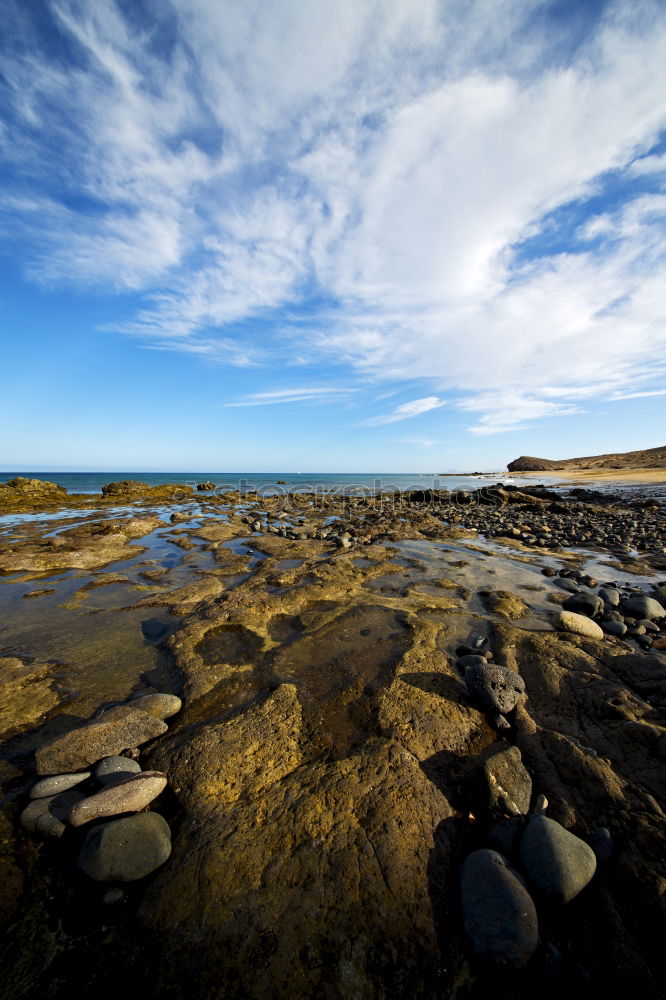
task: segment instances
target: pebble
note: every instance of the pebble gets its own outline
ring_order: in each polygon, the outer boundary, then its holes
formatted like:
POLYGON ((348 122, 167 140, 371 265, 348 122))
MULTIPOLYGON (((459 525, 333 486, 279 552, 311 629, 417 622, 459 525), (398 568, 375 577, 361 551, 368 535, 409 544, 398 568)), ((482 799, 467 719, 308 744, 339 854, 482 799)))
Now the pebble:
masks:
POLYGON ((34 833, 40 833, 45 836, 60 838, 66 829, 65 820, 74 805, 85 798, 80 792, 70 789, 55 795, 34 799, 28 804, 21 814, 20 823, 28 831, 34 833))
POLYGON ((77 773, 58 775, 54 775, 37 781, 31 788, 29 793, 30 799, 38 799, 46 797, 52 797, 62 792, 66 791, 88 779, 91 775, 90 770, 77 773))
POLYGON ((623 609, 625 614, 633 616, 639 619, 656 619, 666 617, 666 611, 658 601, 645 595, 636 595, 627 599, 623 603, 623 609))
POLYGON ((554 581, 560 588, 573 593, 577 593, 581 590, 580 585, 573 580, 567 577, 559 577, 554 581))
POLYGON ((618 607, 620 603, 620 599, 621 597, 620 592, 617 588, 605 587, 607 588, 602 588, 598 591, 598 595, 604 602, 609 604, 614 607, 618 607))
POLYGON ((136 761, 124 756, 109 756, 100 761, 93 773, 100 784, 107 785, 128 777, 132 774, 141 772, 141 765, 136 761))
POLYGON ((91 722, 79 728, 60 735, 49 743, 37 749, 35 753, 37 773, 41 775, 57 774, 79 771, 107 756, 116 754, 128 747, 138 746, 166 732, 167 727, 165 723, 136 708, 125 705, 110 709, 91 722))
POLYGON ((78 867, 91 878, 99 882, 118 881, 135 881, 150 874, 166 862, 171 852, 171 836, 168 824, 158 813, 148 812, 125 817, 96 826, 87 833, 78 860, 78 867))
POLYGON ((580 591, 565 600, 562 606, 563 610, 570 611, 592 618, 603 611, 604 607, 603 599, 595 595, 584 591, 580 591))
POLYGON ((530 774, 524 766, 519 748, 514 745, 493 754, 468 773, 464 780, 464 789, 474 814, 484 818, 499 819, 505 816, 520 816, 528 813, 532 791, 532 782, 530 774))
POLYGON ((525 690, 525 684, 523 678, 516 672, 508 668, 497 665, 485 663, 484 665, 474 665, 466 667, 464 677, 470 696, 481 705, 486 711, 504 714, 512 710, 525 690))
POLYGON ((154 717, 163 720, 169 718, 179 712, 182 707, 182 702, 180 698, 175 695, 164 693, 152 693, 145 695, 140 695, 133 699, 131 703, 132 707, 136 707, 154 717))
POLYGON ((141 810, 156 798, 166 786, 167 780, 165 775, 160 772, 153 771, 132 775, 105 788, 101 791, 76 803, 69 812, 68 818, 71 826, 79 826, 96 819, 141 810))
POLYGON ((457 666, 464 671, 469 666, 479 665, 484 666, 487 662, 486 657, 476 653, 461 656, 457 662, 457 666))
POLYGON ((563 610, 555 615, 555 626, 557 629, 586 637, 598 639, 603 638, 603 630, 598 624, 587 617, 570 611, 563 610))
POLYGON ((601 624, 602 629, 609 634, 621 637, 625 635, 627 631, 627 626, 622 622, 611 620, 603 620, 601 624))
POLYGON ((473 852, 464 862, 461 873, 461 897, 465 929, 477 958, 492 971, 499 972, 515 971, 524 967, 536 949, 538 941, 538 922, 535 906, 525 886, 502 855, 492 850, 483 849, 473 852))
POLYGON ((659 650, 666 650, 666 637, 654 640, 652 644, 652 648, 659 650))
POLYGON ((591 880, 596 870, 596 857, 591 847, 551 818, 540 816, 531 816, 521 839, 520 850, 522 865, 531 883, 554 901, 566 903, 573 899, 591 880))

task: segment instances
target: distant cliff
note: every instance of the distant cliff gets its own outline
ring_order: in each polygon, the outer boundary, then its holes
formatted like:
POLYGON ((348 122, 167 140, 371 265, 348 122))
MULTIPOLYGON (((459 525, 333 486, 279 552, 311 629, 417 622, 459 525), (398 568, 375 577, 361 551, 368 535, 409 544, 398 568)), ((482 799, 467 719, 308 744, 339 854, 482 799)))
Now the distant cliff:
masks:
POLYGON ((509 463, 507 467, 510 472, 530 472, 572 469, 623 469, 646 468, 666 468, 666 445, 650 449, 622 453, 606 454, 597 456, 574 458, 562 460, 553 460, 526 456, 522 456, 509 463))

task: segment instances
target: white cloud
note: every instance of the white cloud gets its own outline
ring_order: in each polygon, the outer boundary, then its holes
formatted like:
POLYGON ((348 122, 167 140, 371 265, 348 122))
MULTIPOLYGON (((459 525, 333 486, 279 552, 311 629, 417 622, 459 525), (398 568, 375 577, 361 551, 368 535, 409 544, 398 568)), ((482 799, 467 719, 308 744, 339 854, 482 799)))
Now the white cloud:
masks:
MULTIPOLYGON (((50 7, 77 56, 71 66, 28 46, 4 59, 7 105, 12 115, 0 130, 0 152, 17 178, 3 205, 4 232, 31 241, 27 272, 36 280, 143 293, 143 304, 121 327, 153 349, 185 351, 211 362, 240 365, 334 363, 373 380, 426 379, 434 392, 459 394, 463 411, 476 414, 473 434, 488 434, 579 411, 586 398, 616 398, 664 372, 666 260, 664 154, 648 154, 666 123, 666 12, 659 2, 612 3, 576 37, 530 0, 460 0, 274 1, 177 0, 150 8, 164 35, 130 26, 112 0, 52 0, 50 7), (617 202, 575 225, 556 250, 532 260, 518 256, 516 246, 531 236, 536 242, 549 212, 601 191, 604 175, 613 170, 654 182, 654 193, 617 202), (271 336, 234 332, 230 326, 257 316, 271 325, 271 336)), ((367 422, 379 426, 427 411, 398 408, 367 422)), ((11 17, 27 33, 28 16, 17 3, 11 17)))
POLYGON ((260 406, 309 401, 316 402, 329 402, 348 395, 351 390, 332 386, 325 387, 300 387, 250 394, 239 400, 230 402, 222 405, 228 407, 260 406))
POLYGON ((445 405, 446 401, 434 396, 417 399, 397 406, 391 413, 376 416, 363 421, 366 426, 376 426, 395 422, 414 417, 445 405))

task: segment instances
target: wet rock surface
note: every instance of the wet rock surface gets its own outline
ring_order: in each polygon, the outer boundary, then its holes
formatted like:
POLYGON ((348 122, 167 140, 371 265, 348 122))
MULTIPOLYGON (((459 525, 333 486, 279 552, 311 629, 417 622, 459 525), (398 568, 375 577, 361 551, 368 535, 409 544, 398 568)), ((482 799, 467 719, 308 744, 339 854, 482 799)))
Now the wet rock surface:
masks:
MULTIPOLYGON (((138 648, 159 652, 174 687, 157 685, 142 665, 132 678, 119 658, 109 679, 82 667, 72 685, 70 663, 39 646, 39 630, 26 631, 12 670, 33 670, 24 683, 51 694, 43 704, 17 698, 6 733, 6 762, 0 769, 6 800, 0 816, 0 895, 4 951, 0 963, 7 998, 69 996, 80 978, 103 1000, 123 990, 179 998, 404 997, 470 1000, 489 995, 514 1000, 575 992, 659 998, 664 979, 662 890, 666 884, 665 803, 666 656, 659 650, 666 622, 648 605, 626 605, 635 596, 662 602, 658 546, 664 531, 660 510, 497 489, 473 510, 414 497, 407 512, 374 509, 369 501, 337 506, 335 522, 304 500, 298 513, 263 498, 238 505, 216 497, 191 526, 177 518, 182 546, 161 536, 172 513, 137 508, 131 520, 162 525, 120 546, 121 574, 55 582, 56 595, 16 603, 24 616, 39 605, 59 622, 56 601, 68 600, 71 626, 89 622, 89 652, 115 613, 113 599, 130 604, 138 648), (34 760, 66 752, 65 735, 104 725, 126 711, 139 712, 152 735, 143 743, 138 732, 68 747, 78 771, 95 771, 99 757, 113 755, 169 778, 153 812, 90 820, 49 840, 19 825, 34 781, 34 760), (570 599, 559 580, 597 598, 582 617, 595 635, 553 629, 551 594, 570 599), (573 840, 536 849, 526 833, 547 819, 573 840), (560 860, 555 894, 540 886, 550 853, 560 860), (486 676, 481 698, 466 683, 471 668, 486 676), (622 535, 646 546, 621 553, 610 538, 622 535), (603 551, 585 561, 579 551, 597 535, 603 551), (166 716, 164 695, 182 700, 182 711, 166 716), (159 715, 146 714, 136 693, 153 699, 159 715), (604 626, 613 622, 627 631, 616 636, 604 626), (591 851, 598 869, 586 882, 591 851)), ((87 530, 53 549, 42 528, 8 544, 22 566, 39 551, 76 564, 78 546, 104 550, 103 532, 87 530)), ((106 793, 94 773, 72 791, 92 799, 106 793)), ((9 585, 34 589, 34 564, 25 582, 9 585)))

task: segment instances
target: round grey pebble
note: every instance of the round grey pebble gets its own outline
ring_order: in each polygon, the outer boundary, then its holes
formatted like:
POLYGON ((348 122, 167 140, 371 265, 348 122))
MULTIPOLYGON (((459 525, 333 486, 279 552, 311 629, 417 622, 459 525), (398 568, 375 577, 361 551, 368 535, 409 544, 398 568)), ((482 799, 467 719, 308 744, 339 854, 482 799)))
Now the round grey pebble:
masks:
POLYGON ((32 787, 29 794, 31 799, 38 799, 53 796, 70 789, 88 779, 91 774, 90 770, 82 772, 58 775, 55 775, 38 780, 32 787))
POLYGON ((33 799, 23 811, 20 817, 20 823, 28 832, 40 834, 44 836, 58 838, 62 836, 66 828, 65 820, 74 805, 86 797, 74 789, 70 789, 52 796, 33 799))
POLYGON ((104 785, 108 785, 124 779, 133 774, 141 772, 141 767, 138 762, 128 757, 122 756, 109 756, 98 763, 95 768, 94 774, 99 783, 104 785))
POLYGON ((91 878, 99 882, 118 881, 136 881, 150 874, 166 862, 171 852, 171 836, 168 824, 157 812, 145 812, 122 818, 98 825, 87 834, 78 859, 78 867, 91 878))
POLYGON ((521 839, 520 852, 522 866, 532 885, 554 901, 567 904, 591 881, 596 869, 596 857, 591 847, 551 818, 540 816, 531 816, 521 839))
POLYGON ((538 921, 534 903, 517 873, 512 870, 503 856, 495 851, 484 849, 473 852, 464 862, 461 873, 461 896, 465 929, 477 959, 492 971, 507 972, 519 970, 525 966, 536 949, 538 941, 538 921))

